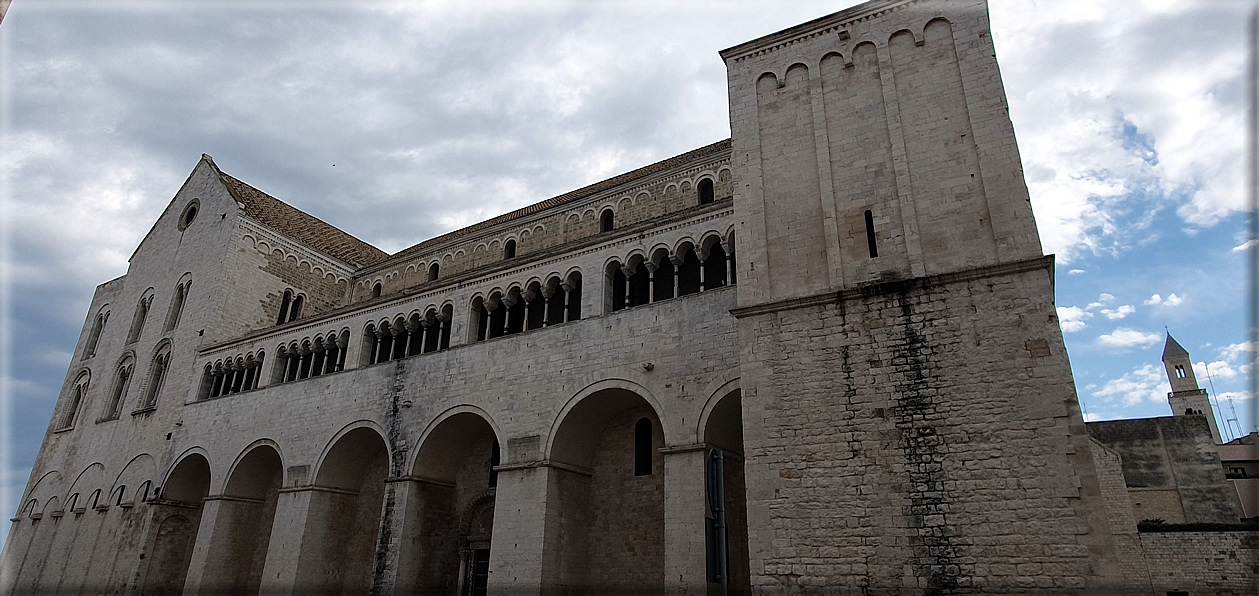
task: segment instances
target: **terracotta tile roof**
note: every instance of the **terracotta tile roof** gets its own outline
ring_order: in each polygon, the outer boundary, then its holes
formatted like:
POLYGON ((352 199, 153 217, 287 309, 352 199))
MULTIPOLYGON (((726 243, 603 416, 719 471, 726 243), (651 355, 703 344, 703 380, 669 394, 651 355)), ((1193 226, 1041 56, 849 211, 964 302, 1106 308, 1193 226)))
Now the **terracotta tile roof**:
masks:
MULTIPOLYGON (((323 221, 277 199, 260 190, 221 171, 215 166, 216 170, 227 189, 236 200, 245 206, 245 212, 248 217, 264 225, 340 260, 360 268, 375 264, 388 258, 386 253, 323 221)), ((212 166, 213 161, 205 156, 212 166)))
POLYGON ((504 222, 534 214, 555 206, 585 198, 591 195, 643 177, 712 155, 724 153, 728 155, 731 150, 731 139, 727 139, 690 151, 608 179, 557 196, 522 208, 422 242, 393 254, 390 259, 399 258, 413 255, 429 248, 504 222))

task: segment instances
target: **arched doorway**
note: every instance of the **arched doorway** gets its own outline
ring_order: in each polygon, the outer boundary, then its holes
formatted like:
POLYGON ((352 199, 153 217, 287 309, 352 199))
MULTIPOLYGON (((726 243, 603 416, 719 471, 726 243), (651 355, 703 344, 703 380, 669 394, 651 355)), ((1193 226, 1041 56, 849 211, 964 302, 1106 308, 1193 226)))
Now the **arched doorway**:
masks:
POLYGON ((648 401, 628 389, 608 388, 584 397, 565 414, 554 434, 549 453, 553 476, 548 500, 556 504, 562 524, 547 530, 555 535, 554 541, 548 536, 549 558, 557 563, 542 580, 558 590, 579 593, 636 592, 659 593, 664 587, 664 462, 658 451, 665 445, 660 419, 648 401))
POLYGON ((740 391, 736 389, 721 398, 710 411, 704 430, 704 439, 709 476, 706 480, 706 557, 710 587, 721 586, 723 573, 729 594, 750 594, 750 583, 743 440, 740 391), (714 466, 720 470, 720 474, 713 474, 714 466), (720 503, 720 509, 712 507, 714 502, 720 503))
POLYGON ((182 593, 199 527, 203 501, 207 495, 210 483, 210 466, 205 457, 197 453, 192 453, 179 461, 161 488, 160 497, 152 508, 156 530, 153 535, 151 553, 148 564, 142 592, 145 596, 182 593))
POLYGON ((490 541, 493 524, 497 474, 493 469, 500 461, 499 444, 494 428, 480 412, 459 412, 438 421, 423 439, 414 467, 409 495, 413 506, 407 510, 416 511, 412 534, 423 545, 415 555, 415 592, 481 596, 487 593, 488 571, 492 554, 490 541))
POLYGON ((379 535, 384 493, 384 483, 388 470, 388 449, 382 436, 372 428, 360 427, 349 431, 340 437, 327 453, 315 478, 316 490, 312 492, 309 519, 315 519, 321 528, 308 526, 307 535, 319 537, 318 543, 304 548, 301 582, 309 582, 309 590, 332 594, 365 594, 371 589, 373 568, 379 535))
POLYGON ((202 579, 202 589, 215 593, 258 594, 260 590, 284 468, 279 454, 272 445, 262 444, 249 449, 232 470, 222 496, 218 501, 217 524, 209 549, 206 571, 202 579))

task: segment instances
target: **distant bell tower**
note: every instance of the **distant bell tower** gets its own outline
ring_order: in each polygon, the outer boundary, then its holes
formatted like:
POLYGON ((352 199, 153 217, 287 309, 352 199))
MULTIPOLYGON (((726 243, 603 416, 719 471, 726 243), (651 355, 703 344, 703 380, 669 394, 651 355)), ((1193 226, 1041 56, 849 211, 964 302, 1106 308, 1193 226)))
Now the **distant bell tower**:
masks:
POLYGON ((1222 443, 1216 420, 1206 390, 1199 387, 1192 366, 1192 362, 1189 353, 1168 333, 1162 358, 1172 390, 1167 396, 1174 416, 1197 415, 1205 416, 1208 420, 1214 442, 1218 445, 1222 443))

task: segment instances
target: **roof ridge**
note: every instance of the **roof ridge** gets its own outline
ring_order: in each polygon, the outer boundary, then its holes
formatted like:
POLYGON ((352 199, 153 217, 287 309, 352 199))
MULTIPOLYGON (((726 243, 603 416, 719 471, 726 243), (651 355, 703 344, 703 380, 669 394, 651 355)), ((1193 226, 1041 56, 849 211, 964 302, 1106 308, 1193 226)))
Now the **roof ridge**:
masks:
POLYGON ((358 269, 378 263, 389 257, 387 253, 331 224, 222 171, 206 153, 201 158, 212 167, 229 193, 236 201, 244 206, 246 215, 270 228, 351 265, 358 269))
POLYGON ((497 216, 436 236, 395 252, 384 260, 392 260, 396 258, 413 255, 437 244, 476 232, 495 225, 530 215, 572 201, 588 197, 590 195, 669 168, 682 163, 731 149, 731 139, 727 138, 635 169, 497 216))

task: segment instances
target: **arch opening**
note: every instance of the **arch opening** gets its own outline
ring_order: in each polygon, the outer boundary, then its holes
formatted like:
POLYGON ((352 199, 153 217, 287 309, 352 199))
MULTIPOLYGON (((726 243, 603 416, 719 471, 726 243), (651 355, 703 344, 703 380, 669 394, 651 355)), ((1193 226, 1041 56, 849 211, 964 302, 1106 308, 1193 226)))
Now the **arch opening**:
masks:
POLYGON ((202 585, 218 593, 245 594, 258 594, 260 590, 283 473, 282 461, 279 454, 272 446, 263 444, 252 448, 239 460, 227 481, 224 496, 229 498, 219 501, 217 519, 219 527, 215 529, 214 540, 211 544, 202 585))
POLYGON ((208 493, 211 478, 209 462, 201 454, 193 453, 181 460, 167 478, 160 492, 161 500, 153 504, 153 514, 157 522, 157 530, 154 534, 143 593, 176 594, 182 591, 196 541, 202 512, 203 502, 208 493))
POLYGON ((736 389, 721 398, 713 407, 708 417, 703 433, 709 477, 706 483, 706 511, 705 516, 707 564, 710 584, 720 583, 721 578, 716 572, 724 568, 730 593, 750 593, 750 575, 742 421, 741 392, 736 389), (714 486, 713 480, 719 476, 711 472, 714 465, 721 467, 719 486, 714 486), (713 495, 720 495, 721 509, 712 508, 713 495), (713 459, 721 459, 717 465, 713 459))
POLYGON ((499 462, 499 443, 492 425, 478 413, 460 412, 438 422, 425 438, 418 452, 408 493, 409 505, 407 509, 416 517, 405 526, 413 532, 404 543, 425 545, 416 553, 402 553, 401 559, 415 566, 406 573, 414 579, 415 585, 410 591, 422 593, 486 594, 491 551, 491 536, 495 511, 496 473, 493 469, 499 462))
POLYGON ((336 537, 318 544, 304 544, 299 577, 309 578, 321 591, 355 594, 367 593, 371 587, 373 566, 379 536, 385 484, 388 473, 388 449, 382 436, 372 428, 360 427, 347 432, 338 439, 325 456, 316 474, 310 501, 308 519, 321 520, 323 528, 307 532, 308 536, 336 537))
POLYGON ((551 467, 556 503, 564 518, 575 523, 564 526, 565 539, 555 544, 556 576, 543 580, 591 591, 649 591, 663 587, 664 573, 664 463, 662 457, 650 457, 665 445, 660 420, 647 399, 626 389, 613 388, 596 391, 572 407, 556 429, 548 458, 560 466, 551 467))

